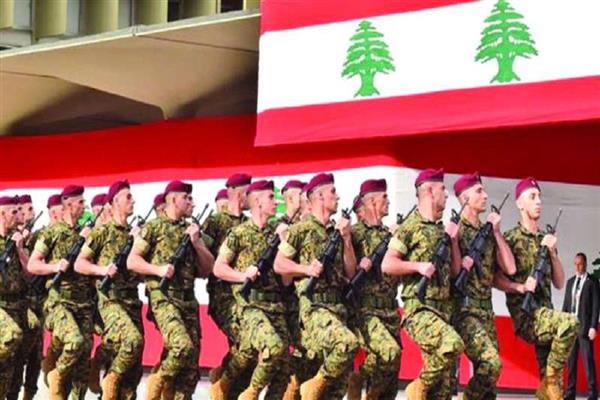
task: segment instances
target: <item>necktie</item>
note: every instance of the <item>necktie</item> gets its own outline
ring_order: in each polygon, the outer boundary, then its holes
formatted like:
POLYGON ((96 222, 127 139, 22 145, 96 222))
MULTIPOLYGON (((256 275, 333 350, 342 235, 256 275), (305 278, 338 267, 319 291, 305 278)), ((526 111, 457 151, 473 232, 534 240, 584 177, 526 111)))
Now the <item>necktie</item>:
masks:
POLYGON ((578 301, 578 293, 580 285, 581 279, 581 277, 577 277, 576 279, 576 283, 574 291, 574 296, 572 304, 572 313, 575 313, 576 311, 576 305, 578 301))

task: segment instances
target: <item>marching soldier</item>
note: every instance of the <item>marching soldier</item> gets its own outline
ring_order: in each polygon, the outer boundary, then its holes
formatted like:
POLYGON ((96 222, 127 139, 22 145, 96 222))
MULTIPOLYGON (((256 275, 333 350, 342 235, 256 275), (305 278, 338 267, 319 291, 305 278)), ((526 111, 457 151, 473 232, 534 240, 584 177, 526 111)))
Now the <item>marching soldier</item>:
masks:
POLYGON ((165 216, 160 217, 145 224, 139 237, 135 239, 134 246, 129 256, 127 264, 131 271, 145 276, 145 283, 150 295, 150 303, 155 320, 163 338, 166 353, 157 370, 148 377, 146 399, 151 400, 179 398, 190 398, 194 391, 199 377, 198 362, 200 343, 200 332, 198 304, 194 294, 194 282, 197 277, 207 277, 211 271, 214 259, 200 236, 200 227, 195 223, 189 224, 184 220, 192 215, 194 205, 191 194, 192 185, 179 181, 173 181, 168 184, 164 193, 166 202, 165 216), (167 284, 166 288, 158 282, 164 278, 167 284), (182 243, 190 245, 181 249, 182 243))
POLYGON ((27 324, 27 314, 28 302, 26 296, 29 275, 25 267, 28 262, 28 255, 24 245, 23 235, 16 229, 19 221, 17 197, 2 196, 0 200, 0 254, 2 258, 0 264, 0 309, 0 399, 5 399, 9 391, 12 380, 15 359, 18 355, 24 339, 24 334, 27 324))
POLYGON ((218 191, 215 197, 215 208, 217 213, 224 212, 226 212, 228 208, 228 201, 227 188, 225 188, 218 191))
POLYGON ((350 222, 343 217, 336 225, 329 218, 337 211, 339 198, 336 193, 333 174, 317 174, 305 187, 311 207, 311 215, 304 220, 289 227, 286 240, 281 242, 275 262, 275 271, 283 276, 285 282, 294 279, 300 302, 300 318, 302 326, 302 341, 309 353, 312 364, 313 377, 302 384, 300 390, 303 399, 319 399, 342 398, 345 392, 347 380, 358 345, 357 338, 347 326, 346 317, 346 310, 342 302, 342 286, 346 278, 353 276, 356 270, 356 261, 351 239, 350 222), (330 283, 318 278, 322 275, 324 267, 319 260, 324 251, 329 238, 337 229, 341 238, 337 245, 331 270, 330 283), (312 297, 304 291, 310 278, 318 279, 312 297))
POLYGON ((463 258, 462 265, 469 273, 464 290, 464 297, 458 293, 453 293, 457 309, 454 319, 454 326, 465 343, 465 353, 473 364, 473 374, 463 394, 463 399, 496 399, 496 382, 500 374, 501 364, 495 325, 495 317, 492 305, 492 284, 497 264, 505 275, 512 275, 516 272, 514 258, 500 230, 501 216, 492 210, 486 221, 492 225, 492 234, 487 238, 483 253, 479 261, 479 274, 472 270, 474 260, 468 255, 471 245, 483 226, 478 216, 486 210, 488 197, 478 173, 462 175, 454 184, 455 194, 461 204, 466 204, 460 219, 459 228, 460 247, 463 258))
POLYGON ((107 203, 107 194, 102 193, 97 195, 92 198, 91 205, 92 212, 95 218, 95 226, 99 226, 103 225, 111 220, 112 216, 110 207, 107 203))
MULTIPOLYGON (((354 324, 357 329, 361 347, 367 351, 367 356, 360 368, 360 373, 351 375, 348 391, 348 400, 360 400, 363 381, 369 381, 366 399, 395 399, 398 389, 397 385, 401 354, 400 321, 396 297, 399 281, 397 277, 388 275, 379 276, 374 272, 368 273, 355 300, 357 306, 354 324)), ((390 235, 388 228, 382 223, 382 219, 388 214, 389 202, 387 195, 387 184, 384 178, 379 180, 367 180, 361 184, 360 193, 355 203, 360 220, 352 226, 352 240, 356 257, 360 267, 369 272, 372 266, 370 257, 382 241, 390 235)))
POLYGON ((90 230, 86 228, 80 232, 76 222, 84 211, 85 203, 83 197, 84 187, 71 185, 64 188, 61 194, 63 209, 63 217, 61 221, 44 229, 36 243, 27 268, 31 273, 39 275, 64 274, 57 287, 51 286, 44 307, 45 317, 45 327, 53 333, 52 342, 48 352, 45 369, 50 371, 47 376, 49 387, 50 399, 64 399, 67 379, 72 381, 71 399, 83 399, 87 390, 89 374, 89 361, 92 345, 93 322, 95 290, 93 279, 77 274, 67 260, 70 251, 80 236, 86 237, 90 230))
POLYGON ((420 347, 423 360, 423 367, 418 378, 411 382, 406 389, 407 400, 423 400, 428 398, 428 391, 442 393, 439 398, 445 398, 444 393, 451 391, 452 376, 456 358, 464 349, 463 341, 450 324, 449 306, 450 292, 450 263, 455 269, 460 267, 460 252, 458 242, 458 226, 451 222, 445 229, 441 221, 447 198, 447 193, 443 182, 444 174, 443 170, 426 169, 417 176, 415 183, 417 195, 417 209, 398 229, 390 241, 382 266, 383 272, 393 276, 401 276, 403 284, 401 294, 404 304, 404 316, 403 325, 410 336, 420 347), (449 236, 452 244, 445 251, 451 255, 438 272, 431 261, 436 245, 446 232, 449 236), (423 301, 415 294, 422 277, 431 278, 435 271, 439 279, 430 279, 423 301))
POLYGON ((133 212, 134 202, 128 181, 117 181, 111 185, 106 198, 106 203, 110 205, 112 212, 112 219, 104 224, 93 229, 79 255, 75 264, 75 272, 94 277, 109 277, 114 280, 107 293, 98 290, 98 308, 103 327, 101 334, 103 351, 113 359, 107 373, 101 384, 103 400, 135 399, 137 387, 143 374, 141 361, 144 342, 144 333, 141 315, 141 304, 137 290, 138 278, 134 275, 125 274, 117 269, 115 258, 127 243, 129 236, 138 236, 139 228, 128 229, 127 219, 133 212))
POLYGON ((154 197, 153 201, 153 205, 155 213, 158 217, 164 216, 165 214, 165 210, 166 206, 165 197, 164 193, 159 193, 154 197))
POLYGON ((230 385, 236 379, 258 359, 258 364, 254 369, 249 387, 237 398, 240 400, 257 400, 262 389, 268 386, 266 399, 281 399, 287 386, 287 379, 280 379, 289 377, 289 334, 285 317, 286 308, 283 302, 280 283, 272 270, 262 272, 266 275, 257 280, 259 273, 257 262, 268 247, 274 233, 268 223, 268 219, 275 214, 276 204, 273 191, 274 185, 272 181, 254 181, 248 186, 247 193, 251 214, 251 218, 231 230, 219 251, 219 255, 215 263, 214 272, 217 277, 232 283, 234 296, 236 300, 241 319, 241 338, 239 350, 233 354, 221 378, 211 387, 211 399, 216 400, 226 399, 230 385), (255 282, 246 300, 239 291, 240 285, 247 280, 255 282))
POLYGON ((553 309, 551 298, 551 285, 560 290, 565 285, 565 276, 563 266, 557 252, 557 237, 553 234, 541 232, 538 225, 542 207, 541 189, 534 178, 525 178, 518 183, 515 190, 516 203, 519 210, 521 219, 518 225, 505 233, 506 240, 514 255, 516 264, 516 273, 508 278, 500 274, 496 274, 496 285, 507 293, 506 300, 516 334, 534 346, 542 380, 536 392, 537 399, 552 400, 562 399, 561 381, 563 369, 577 335, 578 330, 578 322, 575 316, 553 309), (547 246, 551 258, 545 267, 546 271, 543 282, 538 283, 531 275, 536 263, 536 256, 541 246, 547 246), (538 306, 532 315, 527 315, 522 308, 525 292, 532 292, 538 306))

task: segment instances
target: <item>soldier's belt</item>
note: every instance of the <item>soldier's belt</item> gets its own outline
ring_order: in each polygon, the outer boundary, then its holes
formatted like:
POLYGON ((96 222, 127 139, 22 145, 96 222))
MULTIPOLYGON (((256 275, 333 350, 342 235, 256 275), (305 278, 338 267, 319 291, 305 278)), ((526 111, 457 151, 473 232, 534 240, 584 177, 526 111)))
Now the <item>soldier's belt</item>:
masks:
POLYGON ((422 302, 416 298, 407 298, 404 303, 405 303, 404 308, 408 308, 409 303, 410 304, 417 309, 420 305, 424 305, 435 309, 441 312, 444 308, 445 303, 449 302, 447 301, 431 299, 426 299, 422 302))
POLYGON ((462 307, 465 308, 471 308, 487 310, 493 310, 492 300, 490 299, 475 299, 468 296, 465 296, 462 302, 462 307))
POLYGON ((253 289, 252 289, 249 295, 248 300, 251 301, 274 302, 278 302, 276 303, 282 302, 282 298, 280 294, 279 293, 269 292, 263 292, 253 289))
POLYGON ((108 296, 110 299, 121 300, 128 300, 126 299, 139 300, 138 292, 136 288, 111 288, 108 292, 108 296))
POLYGON ((337 292, 329 291, 331 292, 328 292, 314 293, 312 302, 316 303, 335 304, 341 303, 342 301, 342 296, 337 292))
POLYGON ((88 293, 73 291, 65 288, 61 288, 61 289, 58 293, 58 297, 61 299, 75 302, 79 302, 88 303, 93 301, 94 296, 88 293))
MULTIPOLYGON (((171 299, 182 301, 192 301, 196 300, 194 290, 192 289, 178 289, 180 290, 175 289, 173 290, 169 289, 167 292, 167 297, 171 299)), ((155 289, 151 292, 155 292, 164 293, 160 289, 155 289)))
POLYGON ((364 297, 360 299, 360 301, 362 307, 381 309, 398 309, 398 301, 394 298, 390 298, 368 297, 364 297))

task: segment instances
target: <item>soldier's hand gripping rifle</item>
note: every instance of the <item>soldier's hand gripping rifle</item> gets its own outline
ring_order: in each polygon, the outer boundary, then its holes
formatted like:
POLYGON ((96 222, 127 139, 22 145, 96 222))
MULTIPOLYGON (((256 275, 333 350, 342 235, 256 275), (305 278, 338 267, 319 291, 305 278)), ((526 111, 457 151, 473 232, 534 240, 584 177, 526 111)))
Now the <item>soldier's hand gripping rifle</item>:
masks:
MULTIPOLYGON (((323 273, 327 282, 330 283, 333 276, 333 266, 341 240, 341 233, 336 229, 329 237, 324 250, 319 260, 323 268, 323 273)), ((312 300, 315 288, 319 278, 315 277, 311 277, 305 286, 302 293, 312 300)), ((342 209, 342 218, 350 220, 351 217, 348 209, 342 209)))
MULTIPOLYGON (((133 247, 134 239, 133 235, 129 235, 125 244, 115 256, 113 262, 117 269, 117 273, 122 275, 126 280, 129 275, 127 267, 127 259, 133 247)), ((113 281, 113 277, 106 275, 101 282, 99 290, 106 295, 110 289, 113 281)), ((153 205, 145 217, 137 216, 131 221, 136 221, 136 227, 142 227, 145 223, 154 209, 153 205)))
MULTIPOLYGON (((371 273, 375 275, 377 281, 381 281, 382 277, 381 266, 384 257, 388 247, 389 242, 393 234, 389 233, 386 237, 384 237, 373 252, 369 257, 371 264, 371 273)), ((368 273, 361 267, 351 280, 346 290, 345 299, 349 301, 358 293, 368 273)), ((400 225, 413 213, 417 206, 414 206, 405 217, 400 213, 397 214, 396 224, 400 225)))
MULTIPOLYGON (((278 234, 275 234, 268 244, 268 246, 262 254, 256 264, 259 274, 259 279, 262 279, 263 285, 268 283, 268 272, 273 269, 274 260, 276 256, 281 240, 278 234)), ((247 302, 251 291, 254 285, 254 281, 246 278, 239 292, 247 302)), ((293 215, 291 219, 293 221, 299 211, 299 208, 293 215)))
MULTIPOLYGON (((12 239, 8 239, 5 251, 0 254, 0 274, 2 277, 5 288, 8 284, 8 278, 9 280, 7 269, 12 259, 15 254, 16 248, 16 244, 12 239)), ((31 233, 34 226, 37 221, 43 213, 41 210, 36 217, 28 222, 23 229, 23 231, 27 230, 31 233)))
MULTIPOLYGON (((550 252, 548 247, 544 245, 540 247, 536 256, 536 263, 531 275, 536 281, 536 290, 544 290, 542 285, 546 272, 546 266, 550 260, 550 252)), ((528 291, 525 295, 521 308, 527 315, 531 316, 538 307, 534 297, 535 293, 528 291)), ((555 221, 554 225, 547 225, 546 230, 546 234, 555 235, 559 220, 563 210, 559 208, 559 212, 555 221)))
MULTIPOLYGON (((188 252, 191 245, 191 239, 190 235, 186 234, 179 244, 174 254, 170 259, 169 264, 173 265, 174 269, 173 279, 179 280, 179 271, 181 266, 184 262, 188 252)), ((159 284, 159 289, 164 293, 166 293, 172 279, 165 276, 161 280, 159 284)), ((194 217, 191 218, 194 224, 201 226, 200 220, 208 207, 208 204, 207 204, 198 218, 194 217)))
MULTIPOLYGON (((450 253, 449 249, 451 242, 450 236, 445 231, 443 235, 436 244, 431 261, 434 267, 434 272, 437 284, 441 286, 441 270, 448 261, 450 253)), ((430 278, 422 276, 415 291, 417 298, 422 302, 424 302, 427 288, 430 278)), ((450 221, 455 224, 459 223, 460 216, 468 201, 465 201, 459 212, 452 210, 452 215, 450 221)))
MULTIPOLYGON (((488 240, 493 233, 493 228, 492 223, 486 222, 482 228, 478 232, 470 244, 467 255, 469 257, 473 260, 473 265, 477 278, 481 280, 481 261, 486 250, 488 240)), ((465 287, 469 272, 463 265, 460 270, 460 271, 454 282, 454 287, 461 296, 465 297, 465 287)), ((504 198, 499 207, 492 205, 491 208, 491 212, 499 214, 510 194, 511 193, 507 193, 504 198)))
MULTIPOLYGON (((71 247, 65 259, 68 263, 67 270, 73 268, 76 260, 84 244, 85 244, 86 238, 80 235, 76 238, 76 241, 71 247)), ((51 287, 57 290, 60 290, 60 284, 64 275, 63 271, 58 271, 53 278, 51 282, 51 287)), ((102 214, 104 210, 104 206, 95 218, 87 220, 81 229, 88 228, 92 228, 97 220, 102 214)))

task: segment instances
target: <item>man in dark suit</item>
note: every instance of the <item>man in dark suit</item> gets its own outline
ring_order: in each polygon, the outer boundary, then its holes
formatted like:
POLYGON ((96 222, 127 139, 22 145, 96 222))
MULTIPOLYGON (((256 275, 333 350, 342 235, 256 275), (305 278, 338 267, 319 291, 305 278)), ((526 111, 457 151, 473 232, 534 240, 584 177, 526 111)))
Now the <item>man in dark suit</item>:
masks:
POLYGON ((596 329, 598 324, 600 304, 600 285, 594 277, 586 272, 587 258, 584 253, 578 253, 575 258, 575 267, 576 275, 569 279, 567 283, 563 307, 563 311, 577 315, 580 325, 580 331, 568 361, 568 384, 565 394, 565 400, 575 399, 576 387, 577 361, 579 349, 581 349, 589 390, 589 399, 597 399, 598 395, 596 380, 596 372, 593 348, 593 341, 596 336, 596 329))

